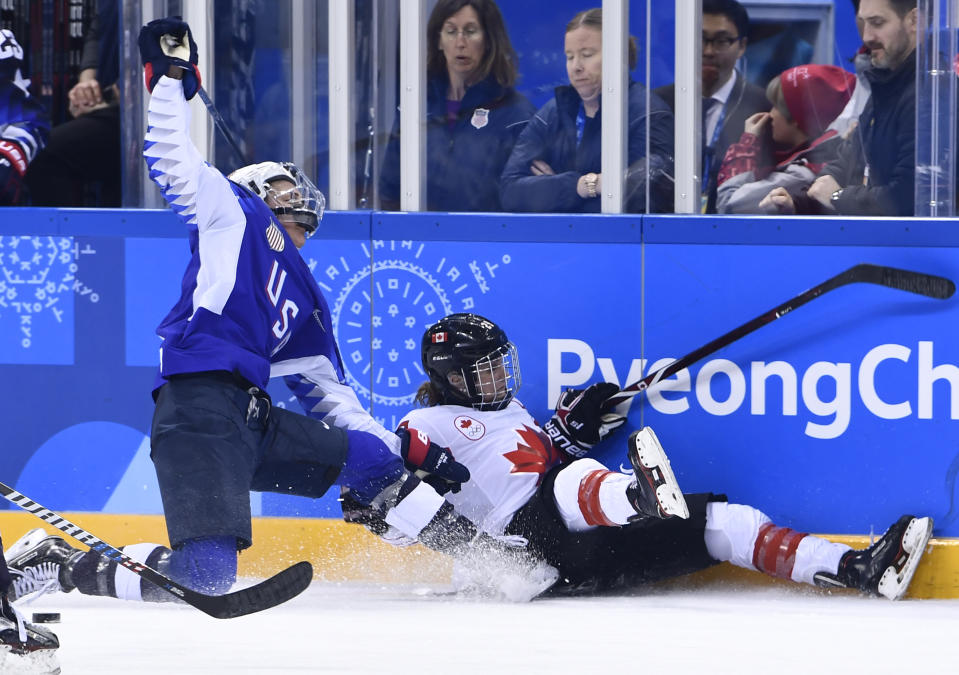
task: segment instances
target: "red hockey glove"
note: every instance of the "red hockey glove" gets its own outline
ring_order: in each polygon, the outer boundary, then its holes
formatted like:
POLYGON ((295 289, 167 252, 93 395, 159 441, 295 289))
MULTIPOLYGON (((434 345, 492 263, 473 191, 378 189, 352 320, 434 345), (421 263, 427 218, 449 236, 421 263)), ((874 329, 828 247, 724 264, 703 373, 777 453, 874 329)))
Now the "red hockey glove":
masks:
POLYGON ((27 162, 25 154, 19 144, 11 141, 0 139, 0 206, 11 206, 17 203, 22 184, 22 180, 27 168, 27 162))
POLYGON ((434 488, 440 495, 449 492, 459 492, 462 484, 470 479, 469 470, 462 464, 456 461, 448 448, 444 448, 432 442, 426 434, 402 425, 396 432, 401 441, 401 454, 408 469, 434 488))

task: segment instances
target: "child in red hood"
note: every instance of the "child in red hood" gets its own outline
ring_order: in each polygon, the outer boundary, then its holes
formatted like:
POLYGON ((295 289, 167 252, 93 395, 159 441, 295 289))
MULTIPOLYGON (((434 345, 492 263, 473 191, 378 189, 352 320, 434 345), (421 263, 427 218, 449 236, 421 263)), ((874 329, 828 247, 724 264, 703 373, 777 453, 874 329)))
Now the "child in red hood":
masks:
POLYGON ((823 165, 835 156, 841 138, 834 129, 826 130, 847 104, 856 84, 856 76, 836 66, 809 64, 790 68, 771 80, 765 92, 773 107, 769 112, 757 113, 746 119, 744 131, 739 142, 729 146, 719 173, 717 205, 719 213, 766 213, 767 209, 760 208, 759 203, 773 188, 782 186, 791 192, 810 185, 823 165), (775 164, 769 166, 759 166, 764 143, 770 143, 775 164))

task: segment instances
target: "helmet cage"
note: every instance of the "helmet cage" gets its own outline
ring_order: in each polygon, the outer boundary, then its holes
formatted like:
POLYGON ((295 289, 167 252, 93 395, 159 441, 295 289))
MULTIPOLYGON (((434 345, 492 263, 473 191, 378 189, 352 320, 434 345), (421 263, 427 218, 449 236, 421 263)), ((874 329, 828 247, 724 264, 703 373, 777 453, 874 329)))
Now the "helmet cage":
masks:
POLYGON ((269 205, 268 197, 279 206, 270 206, 276 216, 286 215, 291 216, 294 222, 304 228, 306 237, 310 237, 316 230, 325 210, 325 199, 322 193, 296 165, 290 162, 263 162, 238 169, 229 175, 229 179, 250 189, 269 205), (293 183, 293 187, 278 191, 270 182, 284 180, 293 183))
POLYGON ((521 385, 521 375, 518 356, 516 348, 510 341, 479 358, 461 370, 471 407, 478 410, 501 410, 507 406, 521 385))
POLYGON ((499 326, 484 317, 470 313, 455 313, 442 318, 424 332, 421 345, 422 364, 439 404, 464 406, 480 410, 499 410, 506 407, 519 388, 521 380, 516 349, 499 326))

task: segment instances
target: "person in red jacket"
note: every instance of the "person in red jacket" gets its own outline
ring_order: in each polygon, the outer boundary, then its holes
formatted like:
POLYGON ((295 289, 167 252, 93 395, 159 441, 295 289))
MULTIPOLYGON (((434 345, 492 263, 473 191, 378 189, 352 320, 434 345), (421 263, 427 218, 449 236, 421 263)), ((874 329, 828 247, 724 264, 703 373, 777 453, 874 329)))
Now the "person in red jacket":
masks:
POLYGON ((719 184, 717 206, 720 213, 764 213, 768 210, 760 207, 760 202, 773 188, 781 186, 793 192, 809 187, 825 164, 836 157, 842 138, 831 124, 846 106, 856 85, 856 78, 852 73, 835 66, 808 64, 788 69, 770 81, 765 93, 773 107, 769 112, 759 112, 745 119, 743 136, 727 150, 718 177, 719 184))

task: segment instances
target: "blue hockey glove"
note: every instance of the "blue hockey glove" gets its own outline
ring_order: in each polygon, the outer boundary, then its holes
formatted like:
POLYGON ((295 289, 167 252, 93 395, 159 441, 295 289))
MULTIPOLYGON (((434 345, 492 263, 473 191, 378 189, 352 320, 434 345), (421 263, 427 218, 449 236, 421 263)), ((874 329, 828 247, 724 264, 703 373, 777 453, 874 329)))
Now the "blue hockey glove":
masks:
POLYGON ((138 41, 141 60, 144 66, 144 76, 146 87, 151 94, 160 77, 167 74, 171 66, 179 67, 184 70, 182 82, 185 97, 188 101, 196 94, 202 82, 198 68, 198 51, 187 24, 178 16, 151 21, 141 28, 138 41))
POLYGON ((406 468, 430 485, 441 495, 450 492, 459 492, 462 484, 470 479, 469 469, 454 459, 449 449, 441 447, 431 441, 427 435, 417 430, 402 426, 395 431, 401 442, 401 452, 406 468))
POLYGON ((625 416, 613 412, 611 406, 607 406, 607 400, 619 392, 618 385, 601 381, 590 386, 586 390, 568 389, 562 393, 556 407, 556 412, 543 428, 552 441, 555 448, 572 458, 582 458, 599 442, 626 422, 625 416))

